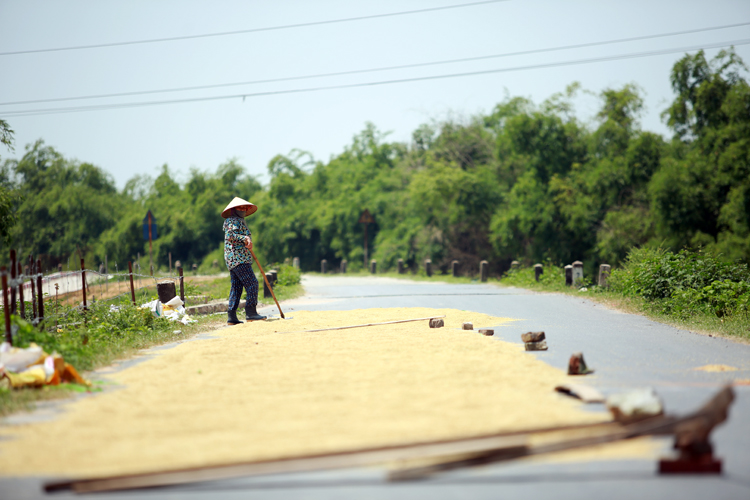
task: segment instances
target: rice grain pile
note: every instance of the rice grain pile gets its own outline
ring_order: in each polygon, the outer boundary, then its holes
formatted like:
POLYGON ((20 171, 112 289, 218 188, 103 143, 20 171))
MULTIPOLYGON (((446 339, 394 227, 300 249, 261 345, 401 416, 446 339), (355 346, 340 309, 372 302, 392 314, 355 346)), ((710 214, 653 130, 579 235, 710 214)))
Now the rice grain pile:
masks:
POLYGON ((295 311, 294 319, 246 324, 219 330, 214 338, 191 341, 160 352, 157 356, 109 377, 121 387, 65 405, 65 412, 53 421, 0 428, 0 470, 3 475, 43 475, 94 476, 220 464, 397 443, 467 436, 506 430, 607 420, 607 415, 581 411, 579 402, 557 395, 552 388, 568 379, 565 374, 525 353, 522 346, 460 329, 463 322, 470 321, 477 327, 502 327, 513 320, 464 311, 412 308, 314 312, 295 311), (427 321, 312 333, 303 330, 431 316, 446 315, 444 328, 430 329, 427 321))

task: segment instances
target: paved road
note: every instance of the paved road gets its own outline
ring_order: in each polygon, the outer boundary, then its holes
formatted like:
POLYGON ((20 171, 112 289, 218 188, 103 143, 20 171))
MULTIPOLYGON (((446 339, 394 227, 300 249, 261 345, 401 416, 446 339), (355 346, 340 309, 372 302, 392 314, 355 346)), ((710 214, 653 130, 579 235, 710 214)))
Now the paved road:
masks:
MULTIPOLYGON (((656 323, 642 317, 617 312, 581 298, 476 284, 460 285, 404 281, 382 278, 305 277, 306 297, 285 303, 285 313, 292 316, 295 310, 335 310, 380 307, 448 307, 519 319, 515 322, 496 329, 495 338, 520 343, 520 333, 531 330, 546 330, 550 351, 531 354, 551 365, 565 370, 570 353, 582 350, 588 363, 597 372, 586 379, 606 394, 646 386, 654 387, 664 400, 667 411, 680 412, 696 408, 729 379, 750 379, 750 345, 695 334, 656 323), (711 373, 693 370, 705 364, 724 364, 740 369, 733 372, 711 373)), ((405 484, 385 484, 382 470, 370 469, 281 476, 217 482, 185 487, 86 497, 90 498, 187 499, 291 499, 407 499, 505 498, 564 499, 613 498, 750 499, 750 386, 739 386, 728 423, 713 433, 717 454, 725 459, 725 475, 718 477, 667 477, 655 475, 655 461, 645 460, 559 464, 518 462, 450 473, 431 480, 405 484)), ((0 481, 0 498, 38 498, 40 479, 0 481)))

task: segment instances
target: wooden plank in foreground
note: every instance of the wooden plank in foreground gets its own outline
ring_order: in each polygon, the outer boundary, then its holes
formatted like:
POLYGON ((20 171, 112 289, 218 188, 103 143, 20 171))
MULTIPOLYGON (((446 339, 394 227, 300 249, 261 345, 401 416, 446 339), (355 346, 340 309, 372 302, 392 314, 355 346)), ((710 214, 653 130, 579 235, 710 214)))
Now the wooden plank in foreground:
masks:
POLYGON ((284 473, 294 473, 349 468, 430 457, 451 456, 484 451, 488 449, 506 450, 510 453, 518 453, 526 447, 527 440, 530 435, 542 435, 547 433, 588 430, 602 432, 623 428, 620 424, 613 422, 582 424, 500 433, 476 437, 407 444, 269 460, 255 461, 237 464, 222 465, 98 478, 53 482, 45 484, 45 491, 50 492, 70 490, 80 493, 110 491, 185 484, 225 479, 284 473))
POLYGON ((425 467, 404 468, 390 473, 390 479, 397 480, 423 478, 436 473, 457 468, 561 451, 642 436, 676 434, 678 446, 688 447, 695 443, 706 443, 711 430, 726 419, 734 396, 731 386, 726 386, 698 410, 682 418, 663 416, 654 417, 627 425, 615 423, 589 424, 538 429, 459 439, 399 445, 237 464, 60 482, 45 484, 45 491, 50 492, 71 489, 78 493, 99 492, 185 484, 206 481, 272 474, 341 469, 423 458, 444 459, 439 463, 425 467), (556 432, 582 432, 587 434, 531 447, 528 442, 531 437, 556 432))

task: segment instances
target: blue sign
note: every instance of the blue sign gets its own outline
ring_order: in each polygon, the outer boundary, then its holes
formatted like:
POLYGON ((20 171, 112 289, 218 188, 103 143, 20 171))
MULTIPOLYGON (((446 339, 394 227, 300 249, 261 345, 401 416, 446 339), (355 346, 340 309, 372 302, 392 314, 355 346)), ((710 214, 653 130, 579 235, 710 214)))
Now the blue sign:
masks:
POLYGON ((151 232, 151 240, 154 240, 158 238, 158 234, 156 221, 153 215, 150 210, 149 210, 146 216, 143 221, 143 230, 144 240, 149 242, 149 222, 150 220, 151 232))

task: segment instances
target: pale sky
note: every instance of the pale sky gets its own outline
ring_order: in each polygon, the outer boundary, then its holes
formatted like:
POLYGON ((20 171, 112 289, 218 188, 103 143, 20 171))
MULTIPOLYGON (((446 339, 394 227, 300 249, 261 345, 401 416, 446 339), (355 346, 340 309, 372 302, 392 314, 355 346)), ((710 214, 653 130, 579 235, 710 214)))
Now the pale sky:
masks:
MULTIPOLYGON (((190 169, 211 170, 233 157, 264 183, 268 180, 266 165, 273 156, 301 148, 323 162, 342 151, 369 120, 396 141, 410 141, 412 131, 420 124, 451 117, 459 120, 489 111, 507 95, 528 97, 538 104, 576 80, 593 93, 635 82, 646 93, 642 128, 668 135, 659 115, 673 98, 669 82, 669 69, 685 52, 600 62, 518 70, 514 68, 689 47, 703 47, 750 39, 750 25, 600 46, 360 74, 147 95, 32 104, 0 105, 0 115, 15 131, 16 153, 0 149, 0 158, 21 157, 26 144, 42 139, 67 157, 95 164, 111 174, 119 187, 136 174, 153 174, 166 162, 179 181, 186 181, 190 169), (12 111, 248 94, 501 69, 509 70, 481 75, 352 88, 151 106, 26 116, 14 115, 12 111)), ((253 81, 492 55, 707 28, 750 22, 750 0, 676 1, 512 0, 461 8, 347 22, 205 38, 79 50, 0 55, 0 103, 253 81)), ((66 1, 0 0, 0 53, 234 31, 392 13, 468 3, 476 0, 289 1, 66 1)), ((590 121, 600 104, 594 96, 583 94, 575 100, 577 117, 590 121)), ((736 52, 750 65, 750 44, 736 45, 736 52)), ((720 49, 712 48, 706 52, 711 57, 720 49)))

